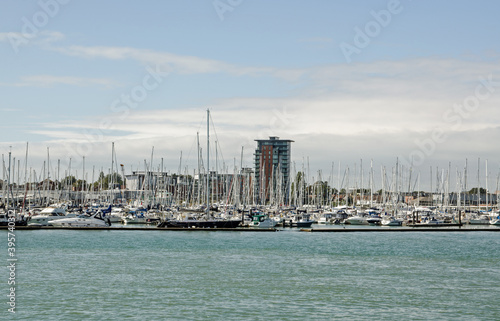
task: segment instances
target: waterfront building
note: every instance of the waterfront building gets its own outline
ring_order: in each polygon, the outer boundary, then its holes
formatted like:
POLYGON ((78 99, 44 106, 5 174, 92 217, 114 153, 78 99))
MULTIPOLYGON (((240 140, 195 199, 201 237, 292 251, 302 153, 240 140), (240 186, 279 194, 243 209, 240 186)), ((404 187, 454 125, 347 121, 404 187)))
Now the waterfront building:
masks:
POLYGON ((255 153, 255 180, 254 184, 255 188, 255 194, 259 203, 265 203, 271 201, 275 203, 288 204, 289 199, 290 183, 291 161, 291 144, 294 140, 283 140, 278 137, 272 136, 265 140, 256 140, 257 146, 255 153))

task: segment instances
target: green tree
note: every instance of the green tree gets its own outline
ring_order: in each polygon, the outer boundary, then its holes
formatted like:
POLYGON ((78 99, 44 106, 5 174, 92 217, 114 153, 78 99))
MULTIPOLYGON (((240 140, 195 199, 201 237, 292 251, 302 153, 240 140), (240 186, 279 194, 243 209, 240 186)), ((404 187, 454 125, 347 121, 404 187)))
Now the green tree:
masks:
POLYGON ((76 183, 77 180, 74 175, 73 177, 71 174, 71 176, 67 176, 61 180, 61 184, 64 186, 71 186, 75 183, 76 183))
POLYGON ((88 188, 87 182, 84 180, 78 179, 80 180, 76 180, 72 185, 75 189, 76 190, 80 191, 84 189, 88 188))
MULTIPOLYGON (((473 188, 467 193, 472 194, 477 194, 478 190, 478 188, 476 187, 473 188)), ((481 187, 479 190, 480 194, 486 194, 486 189, 485 189, 481 187)))
POLYGON ((117 173, 109 174, 105 175, 101 172, 97 181, 93 183, 94 190, 96 190, 100 188, 103 189, 118 188, 122 186, 123 184, 123 179, 121 175, 117 173), (112 183, 115 186, 111 186, 112 183))

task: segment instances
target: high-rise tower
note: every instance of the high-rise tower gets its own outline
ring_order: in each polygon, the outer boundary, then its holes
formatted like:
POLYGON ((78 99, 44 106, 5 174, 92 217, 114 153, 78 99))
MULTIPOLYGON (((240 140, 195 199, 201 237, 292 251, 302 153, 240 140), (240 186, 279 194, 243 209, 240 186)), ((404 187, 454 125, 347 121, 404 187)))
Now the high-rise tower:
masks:
POLYGON ((272 198, 276 201, 288 203, 289 199, 291 162, 291 146, 292 140, 280 140, 279 137, 270 137, 266 140, 257 140, 257 147, 255 151, 255 194, 259 203, 264 203, 268 201, 272 198))

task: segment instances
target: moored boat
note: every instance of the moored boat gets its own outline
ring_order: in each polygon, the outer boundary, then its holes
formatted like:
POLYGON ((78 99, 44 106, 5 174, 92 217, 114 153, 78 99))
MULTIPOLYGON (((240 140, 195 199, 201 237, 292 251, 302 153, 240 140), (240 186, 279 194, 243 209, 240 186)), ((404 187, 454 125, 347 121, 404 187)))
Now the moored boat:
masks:
POLYGON ((241 224, 241 220, 235 220, 215 219, 211 220, 195 219, 190 219, 186 220, 168 220, 160 222, 156 227, 163 228, 236 228, 241 224))
POLYGON ((0 226, 8 226, 10 221, 12 223, 14 223, 15 226, 26 226, 27 224, 27 220, 24 218, 16 217, 16 216, 14 212, 9 210, 8 213, 0 213, 0 226), (12 221, 12 217, 16 218, 12 221), (11 219, 9 221, 9 217, 10 215, 11 219))
POLYGON ((30 217, 28 221, 27 225, 32 226, 47 226, 51 224, 49 222, 53 220, 66 218, 75 216, 72 214, 68 215, 66 212, 66 208, 62 206, 56 205, 50 205, 42 210, 39 214, 30 217))
POLYGON ((366 217, 358 216, 354 216, 347 218, 344 222, 345 224, 358 225, 367 225, 369 224, 366 217))
POLYGON ((402 220, 393 217, 389 217, 391 218, 384 219, 381 221, 381 225, 384 226, 402 226, 403 222, 402 220))
POLYGON ((489 225, 490 223, 490 219, 488 215, 481 215, 479 216, 473 217, 469 219, 469 224, 474 225, 489 225))
POLYGON ((76 217, 58 219, 49 221, 49 225, 57 227, 109 227, 111 224, 109 220, 104 218, 102 212, 98 211, 98 212, 90 216, 83 214, 76 217))
POLYGON ((369 225, 381 225, 382 219, 380 216, 377 215, 373 215, 369 217, 366 220, 369 225))
POLYGON ((270 219, 268 215, 264 214, 258 214, 252 216, 252 220, 249 225, 249 227, 256 228, 273 228, 276 226, 277 222, 274 220, 270 219))

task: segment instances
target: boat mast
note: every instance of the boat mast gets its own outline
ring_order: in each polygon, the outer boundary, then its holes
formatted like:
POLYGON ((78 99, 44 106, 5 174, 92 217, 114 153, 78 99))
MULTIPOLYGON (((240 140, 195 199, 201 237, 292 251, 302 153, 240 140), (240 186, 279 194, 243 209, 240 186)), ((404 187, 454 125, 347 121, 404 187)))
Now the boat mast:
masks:
POLYGON ((47 181, 45 186, 46 190, 45 189, 46 195, 46 206, 48 206, 50 202, 50 162, 49 147, 47 147, 47 181))
POLYGON ((8 213, 9 207, 9 202, 10 184, 10 176, 11 170, 10 172, 11 166, 11 149, 9 152, 8 164, 7 179, 7 202, 6 213, 8 213))
POLYGON ((210 208, 209 202, 210 200, 210 176, 209 157, 209 130, 210 112, 208 108, 207 109, 207 183, 206 181, 207 186, 207 190, 206 201, 207 207, 206 211, 208 215, 209 214, 210 208))
POLYGON ((85 191, 86 187, 85 180, 85 156, 83 156, 82 180, 81 202, 83 202, 80 204, 85 204, 85 191))
POLYGON ((371 159, 370 166, 370 207, 373 207, 373 159, 371 159))
POLYGON ((480 158, 478 158, 478 168, 477 177, 478 181, 477 190, 477 200, 478 212, 479 214, 480 208, 480 158))
POLYGON ((485 183, 486 201, 486 212, 488 212, 489 206, 488 207, 489 202, 488 191, 488 161, 486 158, 485 166, 486 178, 485 183))
POLYGON ((25 191, 23 200, 22 209, 21 211, 24 213, 25 211, 25 205, 27 194, 28 189, 27 174, 28 168, 27 170, 28 160, 28 143, 27 141, 26 147, 25 166, 24 182, 25 186, 25 191))
POLYGON ((112 142, 112 150, 111 161, 112 159, 111 166, 111 173, 110 178, 108 184, 108 189, 110 192, 109 204, 113 204, 114 200, 114 177, 114 142, 112 142))

